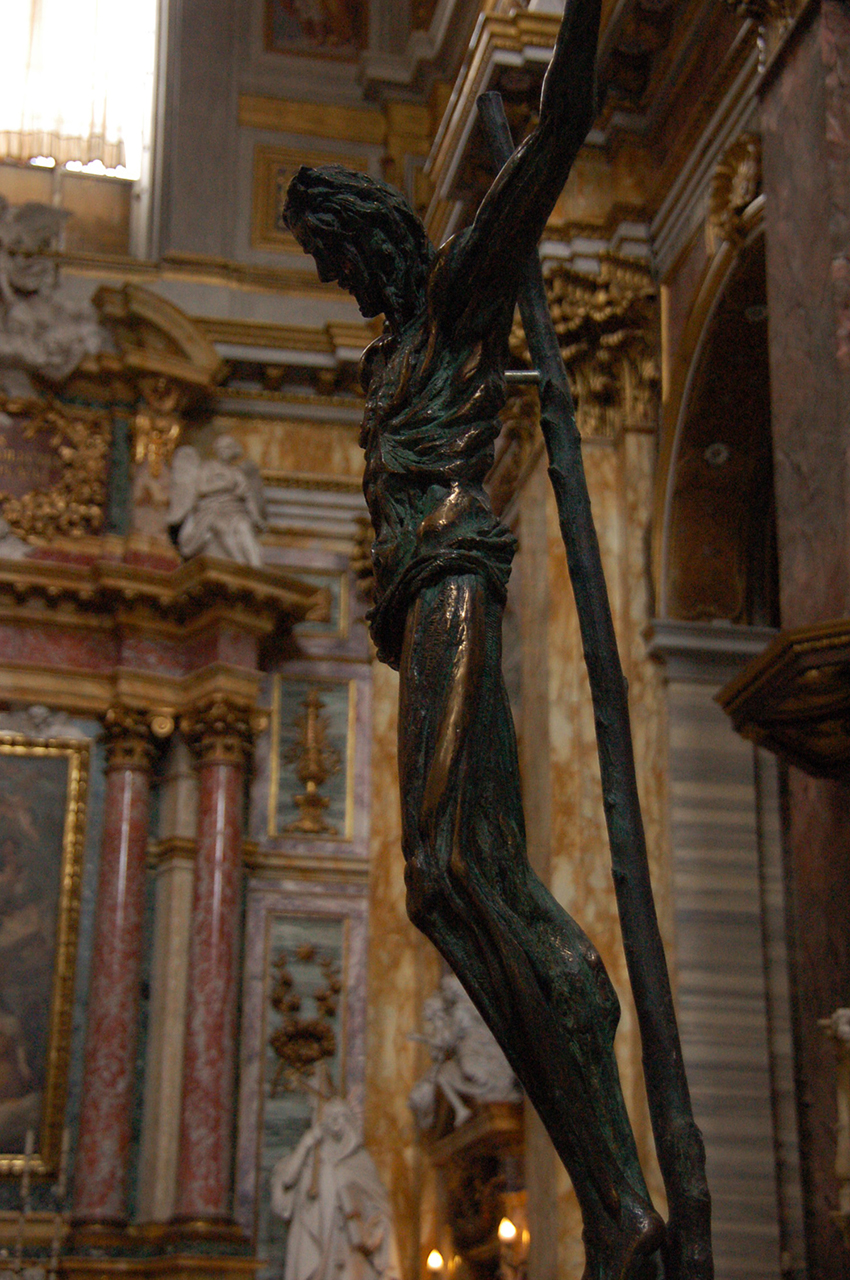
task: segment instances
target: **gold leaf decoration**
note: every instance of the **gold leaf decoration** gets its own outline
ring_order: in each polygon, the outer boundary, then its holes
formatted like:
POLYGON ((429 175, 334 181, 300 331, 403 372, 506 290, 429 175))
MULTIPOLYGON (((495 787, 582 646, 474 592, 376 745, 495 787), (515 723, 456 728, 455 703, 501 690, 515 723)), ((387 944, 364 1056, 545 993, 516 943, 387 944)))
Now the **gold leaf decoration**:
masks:
POLYGON ((111 430, 110 418, 106 412, 62 404, 52 398, 12 398, 0 395, 0 412, 17 425, 24 441, 36 441, 40 435, 44 437, 44 447, 59 462, 60 478, 55 484, 35 488, 18 496, 0 490, 0 508, 12 531, 30 543, 44 543, 58 536, 78 536, 100 532, 103 524, 111 430))

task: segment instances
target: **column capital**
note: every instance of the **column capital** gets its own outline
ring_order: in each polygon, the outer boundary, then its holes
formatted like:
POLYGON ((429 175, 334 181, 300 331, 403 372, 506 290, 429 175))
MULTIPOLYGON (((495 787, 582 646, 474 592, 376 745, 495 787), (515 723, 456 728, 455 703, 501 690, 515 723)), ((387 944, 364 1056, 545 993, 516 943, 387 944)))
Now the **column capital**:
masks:
POLYGON ((221 763, 242 766, 250 754, 262 714, 249 702, 224 694, 211 694, 196 703, 181 716, 180 728, 198 764, 221 763))
POLYGON ((102 718, 103 730, 102 740, 106 743, 107 768, 125 768, 149 771, 157 748, 157 740, 168 736, 173 730, 173 718, 145 709, 132 707, 120 702, 115 702, 107 709, 102 718))

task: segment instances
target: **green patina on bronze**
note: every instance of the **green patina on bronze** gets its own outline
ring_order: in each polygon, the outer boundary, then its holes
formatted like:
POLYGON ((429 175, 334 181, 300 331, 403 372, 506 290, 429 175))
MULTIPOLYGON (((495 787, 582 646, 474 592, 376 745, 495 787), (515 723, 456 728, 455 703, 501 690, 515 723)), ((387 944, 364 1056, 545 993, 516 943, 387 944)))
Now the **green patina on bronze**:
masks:
POLYGON ((599 0, 569 0, 542 96, 538 127, 503 166, 471 225, 435 251, 413 211, 391 187, 337 167, 299 170, 290 187, 283 217, 326 280, 337 280, 354 294, 365 316, 385 315, 384 333, 363 355, 362 376, 367 398, 361 440, 366 456, 364 489, 376 534, 373 554, 377 599, 369 620, 380 657, 400 671, 399 758, 408 913, 460 977, 526 1088, 573 1180, 582 1211, 589 1280, 658 1275, 708 1280, 712 1272, 702 1145, 692 1118, 649 881, 634 773, 626 697, 592 522, 569 392, 559 354, 541 351, 530 329, 528 338, 541 365, 542 416, 592 684, 613 866, 627 955, 641 1022, 649 1098, 672 1215, 667 1230, 650 1202, 624 1103, 613 1048, 619 1003, 597 951, 531 870, 527 857, 515 733, 501 672, 501 623, 515 539, 495 517, 484 490, 506 393, 504 372, 513 312, 520 296, 530 325, 534 308, 526 283, 535 248, 593 118, 599 0))

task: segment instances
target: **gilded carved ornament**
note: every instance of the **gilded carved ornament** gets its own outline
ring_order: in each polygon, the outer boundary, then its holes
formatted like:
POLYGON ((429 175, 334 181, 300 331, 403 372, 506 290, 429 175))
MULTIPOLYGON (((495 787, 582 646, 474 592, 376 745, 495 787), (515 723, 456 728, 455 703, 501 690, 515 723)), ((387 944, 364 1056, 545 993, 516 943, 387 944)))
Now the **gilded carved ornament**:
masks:
MULTIPOLYGON (((147 463, 150 476, 156 481, 169 464, 179 441, 186 410, 210 394, 226 369, 213 344, 196 322, 158 294, 137 285, 127 284, 121 290, 102 286, 92 298, 104 326, 109 330, 118 353, 117 364, 140 398, 133 420, 133 459, 137 467, 147 463)), ((104 368, 116 364, 115 356, 103 357, 104 368)))
POLYGON ((758 25, 759 69, 763 70, 768 62, 779 48, 802 8, 804 0, 726 0, 726 3, 742 17, 752 21, 758 25))
POLYGON ((269 1044, 278 1060, 269 1095, 275 1097, 282 1092, 305 1089, 305 1082, 315 1082, 317 1076, 327 1076, 327 1065, 337 1051, 337 1039, 334 1023, 342 991, 342 980, 336 957, 319 953, 312 943, 304 943, 297 947, 291 956, 283 949, 272 963, 276 976, 268 1001, 281 1020, 269 1038, 269 1044), (299 991, 289 965, 294 959, 303 963, 317 962, 322 974, 323 986, 311 992, 299 991), (300 1016, 304 996, 311 996, 317 1013, 311 1017, 300 1016))
MULTIPOLYGON (((576 402, 577 422, 583 438, 612 438, 625 428, 656 428, 660 381, 657 347, 658 324, 656 291, 649 271, 643 264, 604 254, 598 276, 579 272, 565 266, 557 266, 546 275, 546 290, 551 315, 576 402)), ((511 336, 511 352, 527 361, 527 348, 521 324, 516 321, 511 336)))
POLYGON ((717 164, 711 182, 706 232, 709 252, 714 253, 721 243, 725 242, 736 248, 743 244, 746 237, 746 213, 762 190, 761 143, 759 136, 753 133, 744 133, 724 153, 717 164))
POLYGON ((215 694, 199 702, 181 717, 180 728, 199 764, 220 763, 242 766, 251 752, 255 735, 263 726, 264 716, 247 702, 215 694))
POLYGON ((330 802, 318 790, 329 778, 338 772, 341 766, 340 752, 328 739, 329 724, 319 690, 314 687, 309 690, 301 711, 295 719, 296 738, 284 755, 285 762, 295 764, 297 777, 304 787, 304 793, 292 797, 299 811, 299 817, 286 828, 287 833, 324 834, 337 835, 337 829, 326 820, 324 813, 330 802))
POLYGON ((106 748, 108 768, 150 770, 157 748, 157 741, 168 737, 174 731, 174 719, 169 713, 153 713, 149 710, 130 706, 122 703, 113 703, 103 715, 103 738, 106 748))
POLYGON ((77 536, 99 532, 103 524, 111 430, 110 418, 106 413, 63 404, 51 398, 44 399, 29 397, 12 398, 0 395, 0 508, 13 533, 29 542, 44 542, 59 536, 77 536), (14 471, 38 461, 48 466, 53 482, 45 484, 34 483, 32 488, 16 495, 9 492, 14 471))
POLYGON ((181 410, 185 402, 185 392, 179 383, 162 375, 151 374, 140 378, 139 382, 142 400, 133 420, 134 435, 133 456, 137 466, 147 462, 152 476, 157 479, 161 474, 163 467, 170 464, 179 439, 182 426, 181 410))

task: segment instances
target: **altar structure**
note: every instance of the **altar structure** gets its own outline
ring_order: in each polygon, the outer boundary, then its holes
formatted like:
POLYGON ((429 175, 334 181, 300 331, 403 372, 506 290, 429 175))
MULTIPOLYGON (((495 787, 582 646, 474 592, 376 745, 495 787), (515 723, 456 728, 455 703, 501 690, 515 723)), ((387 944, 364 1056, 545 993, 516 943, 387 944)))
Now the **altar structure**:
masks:
MULTIPOLYGON (((289 1228, 271 1209, 271 1176, 313 1123, 303 1065, 316 1063, 348 1106, 390 1201, 402 1280, 528 1275, 529 1280, 579 1280, 583 1258, 574 1193, 533 1111, 524 1100, 461 1096, 469 1116, 438 1099, 432 1126, 418 1126, 407 1099, 434 1062, 417 1033, 446 976, 437 955, 406 920, 396 773, 396 677, 369 650, 370 533, 361 488, 359 357, 379 331, 335 285, 321 285, 280 218, 287 183, 298 164, 342 163, 402 188, 437 243, 468 222, 493 176, 474 108, 481 91, 500 90, 517 141, 530 125, 561 13, 559 0, 391 0, 300 6, 273 0, 163 4, 154 152, 148 183, 0 160, 0 1274, 281 1276, 289 1228), (228 537, 206 497, 222 482, 228 537), (499 1244, 500 1213, 517 1229, 510 1258, 499 1244)), ((598 117, 541 243, 549 305, 577 402, 584 458, 629 696, 651 867, 697 1119, 705 1138, 718 1280, 847 1277, 846 1044, 838 1012, 849 1005, 847 323, 850 22, 842 0, 626 0, 603 7, 598 117)), ((531 385, 514 385, 488 484, 496 510, 519 538, 504 627, 505 674, 518 730, 530 856, 537 872, 598 946, 624 1007, 616 1046, 624 1092, 653 1197, 660 1195, 609 867, 589 694, 531 385)), ((530 363, 519 321, 511 341, 516 371, 530 363)))

